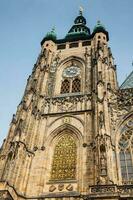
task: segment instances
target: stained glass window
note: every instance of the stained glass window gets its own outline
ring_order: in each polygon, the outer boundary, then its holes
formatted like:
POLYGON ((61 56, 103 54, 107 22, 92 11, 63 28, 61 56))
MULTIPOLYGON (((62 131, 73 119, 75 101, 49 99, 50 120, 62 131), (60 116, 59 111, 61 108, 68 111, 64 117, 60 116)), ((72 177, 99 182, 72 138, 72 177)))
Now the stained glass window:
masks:
POLYGON ((59 140, 56 146, 55 146, 53 158, 52 167, 51 176, 51 180, 64 180, 75 179, 76 177, 76 169, 77 151, 77 147, 74 138, 66 133, 59 139, 59 140))

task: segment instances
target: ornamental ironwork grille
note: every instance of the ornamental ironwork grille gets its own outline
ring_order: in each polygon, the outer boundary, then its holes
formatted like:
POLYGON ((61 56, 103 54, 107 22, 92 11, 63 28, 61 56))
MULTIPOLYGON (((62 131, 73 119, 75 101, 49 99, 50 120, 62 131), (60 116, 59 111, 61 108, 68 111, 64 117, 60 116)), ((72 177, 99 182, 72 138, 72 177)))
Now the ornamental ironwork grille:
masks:
POLYGON ((67 130, 65 134, 59 140, 56 146, 55 146, 53 158, 51 174, 51 180, 67 180, 76 179, 76 168, 77 152, 77 148, 76 143, 73 137, 67 134, 67 130))

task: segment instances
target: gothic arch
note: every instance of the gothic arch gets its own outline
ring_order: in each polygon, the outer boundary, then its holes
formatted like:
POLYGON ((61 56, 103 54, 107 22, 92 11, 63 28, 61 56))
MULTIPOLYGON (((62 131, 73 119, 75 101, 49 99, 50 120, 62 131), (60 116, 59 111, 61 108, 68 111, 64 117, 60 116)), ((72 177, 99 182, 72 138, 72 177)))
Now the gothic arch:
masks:
POLYGON ((68 62, 68 61, 73 60, 79 61, 84 67, 85 65, 85 60, 83 58, 76 56, 70 56, 60 61, 57 67, 60 71, 60 68, 68 62))
MULTIPOLYGON (((66 115, 64 115, 57 118, 49 124, 49 127, 53 124, 60 119, 62 119, 66 117, 71 118, 73 118, 79 121, 82 125, 83 127, 85 125, 84 121, 80 118, 76 116, 68 114, 66 115)), ((71 126, 70 124, 69 126, 71 126)), ((72 127, 73 129, 73 126, 72 127)), ((77 129, 77 128, 76 127, 76 129, 77 129)))
POLYGON ((121 183, 125 184, 129 184, 133 183, 133 113, 129 113, 125 116, 124 117, 122 122, 120 122, 119 127, 115 136, 116 138, 116 150, 117 166, 119 170, 118 169, 118 174, 120 182, 121 183))
POLYGON ((80 74, 76 77, 75 78, 78 78, 80 81, 78 83, 78 88, 75 89, 75 93, 76 92, 82 92, 84 91, 85 79, 85 62, 82 58, 74 56, 69 56, 71 57, 66 58, 60 62, 58 66, 57 67, 56 79, 54 93, 56 95, 60 95, 60 93, 62 94, 69 93, 74 92, 74 90, 72 90, 72 83, 74 78, 73 78, 63 77, 63 70, 64 70, 70 66, 73 65, 72 63, 78 67, 80 71, 80 74), (67 83, 67 88, 62 86, 63 83, 67 83), (70 88, 68 88, 68 83, 70 80, 70 88), (68 91, 69 89, 69 92, 68 91))
POLYGON ((62 131, 66 130, 64 129, 70 130, 77 141, 79 141, 79 143, 83 143, 83 136, 81 132, 74 126, 69 124, 66 124, 62 125, 56 128, 55 130, 48 134, 50 135, 47 137, 46 144, 47 145, 51 144, 56 137, 57 141, 60 136, 61 133, 62 135, 62 131))
MULTIPOLYGON (((47 182, 52 181, 56 181, 60 182, 62 180, 58 180, 59 179, 60 178, 55 176, 55 179, 57 178, 57 180, 56 180, 54 180, 52 172, 53 168, 54 170, 54 171, 59 170, 62 172, 63 169, 62 169, 61 165, 58 165, 57 168, 53 167, 54 159, 56 157, 58 161, 56 150, 57 151, 58 151, 58 147, 59 145, 61 150, 62 148, 60 141, 64 141, 62 142, 63 144, 65 140, 67 143, 69 140, 70 144, 70 148, 68 150, 70 153, 70 160, 74 160, 72 161, 77 163, 75 163, 75 166, 69 168, 72 168, 69 170, 69 174, 66 178, 66 181, 71 178, 74 179, 75 181, 79 179, 79 173, 76 173, 80 170, 82 163, 82 151, 80 147, 81 147, 83 143, 83 139, 81 133, 74 127, 70 125, 65 124, 65 125, 58 127, 57 129, 50 133, 50 134, 47 141, 46 142, 46 158, 47 162, 46 164, 47 178, 46 176, 47 182), (71 173, 74 169, 77 170, 73 173, 75 174, 73 178, 72 178, 71 173), (74 153, 71 154, 71 151, 72 152, 74 153), (62 138, 66 137, 65 138, 65 139, 62 138), (75 145, 75 149, 74 148, 75 145), (75 157, 76 155, 76 159, 75 157), (75 154, 74 152, 75 151, 75 154)), ((71 166, 72 163, 66 161, 65 163, 65 165, 69 165, 71 166)), ((59 162, 56 163, 58 163, 62 161, 61 157, 60 159, 59 157, 59 162)), ((66 157, 67 160, 68 155, 68 151, 66 157)), ((65 176, 62 175, 62 178, 66 177, 65 176)), ((65 153, 62 153, 62 157, 64 154, 65 153)))

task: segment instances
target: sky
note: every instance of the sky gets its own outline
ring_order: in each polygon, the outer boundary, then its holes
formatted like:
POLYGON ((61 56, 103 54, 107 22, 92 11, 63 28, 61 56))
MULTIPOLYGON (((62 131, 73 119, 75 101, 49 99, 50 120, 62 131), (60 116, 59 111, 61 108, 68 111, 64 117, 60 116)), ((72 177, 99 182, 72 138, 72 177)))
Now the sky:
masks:
POLYGON ((37 57, 40 52, 40 42, 49 30, 50 31, 54 26, 56 29, 57 37, 60 39, 66 35, 72 25, 75 18, 78 14, 79 10, 79 6, 83 6, 84 10, 84 15, 87 21, 87 24, 92 31, 97 21, 100 20, 105 25, 110 37, 109 45, 111 48, 117 66, 117 70, 119 85, 122 83, 127 76, 133 69, 132 65, 133 55, 133 0, 0 0, 0 145, 8 133, 9 127, 13 114, 16 112, 17 106, 20 102, 23 95, 26 84, 26 80, 31 73, 34 64, 35 64, 37 57))

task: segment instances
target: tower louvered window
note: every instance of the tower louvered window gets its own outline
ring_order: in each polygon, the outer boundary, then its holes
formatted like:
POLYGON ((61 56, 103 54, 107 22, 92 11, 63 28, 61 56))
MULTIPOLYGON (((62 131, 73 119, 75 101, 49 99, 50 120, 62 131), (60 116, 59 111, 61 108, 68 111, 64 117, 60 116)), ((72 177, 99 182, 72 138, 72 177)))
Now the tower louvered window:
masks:
POLYGON ((133 182, 133 120, 131 119, 122 127, 121 132, 119 143, 120 152, 119 153, 120 165, 120 169, 121 173, 122 183, 127 184, 132 184, 133 182))

